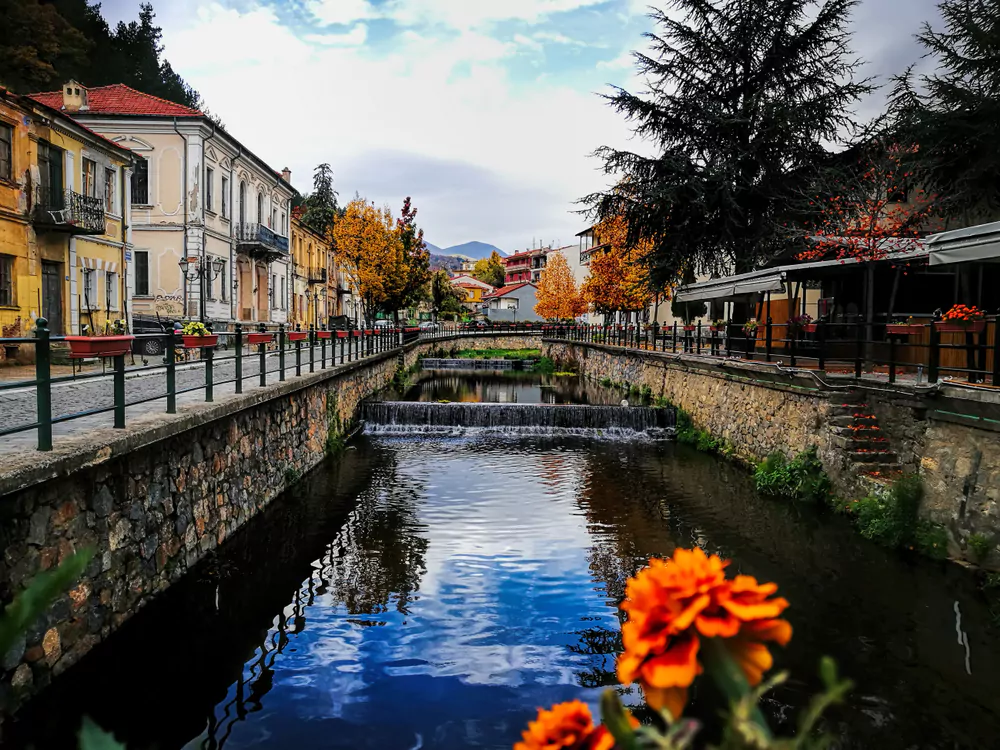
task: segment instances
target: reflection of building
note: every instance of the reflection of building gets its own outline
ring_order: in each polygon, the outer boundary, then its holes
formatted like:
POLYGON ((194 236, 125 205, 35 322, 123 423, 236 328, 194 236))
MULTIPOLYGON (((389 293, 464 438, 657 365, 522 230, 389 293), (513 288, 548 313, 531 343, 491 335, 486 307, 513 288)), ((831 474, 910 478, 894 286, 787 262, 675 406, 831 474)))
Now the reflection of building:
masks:
POLYGON ((134 260, 129 269, 129 287, 133 300, 133 312, 212 319, 220 321, 285 321, 291 292, 289 261, 289 204, 294 191, 288 170, 278 173, 200 111, 151 96, 119 84, 87 89, 72 82, 61 91, 35 95, 41 102, 69 113, 74 119, 133 152, 136 160, 130 183, 134 260), (178 263, 185 258, 197 268, 220 267, 220 274, 206 273, 185 283, 178 263))
POLYGON ((53 107, 0 88, 0 336, 9 337, 29 335, 35 318, 44 315, 53 334, 79 333, 84 325, 100 332, 108 321, 124 317, 127 301, 123 277, 130 253, 129 236, 130 212, 127 191, 132 152, 82 127, 62 111, 64 96, 71 112, 80 85, 70 82, 53 107))

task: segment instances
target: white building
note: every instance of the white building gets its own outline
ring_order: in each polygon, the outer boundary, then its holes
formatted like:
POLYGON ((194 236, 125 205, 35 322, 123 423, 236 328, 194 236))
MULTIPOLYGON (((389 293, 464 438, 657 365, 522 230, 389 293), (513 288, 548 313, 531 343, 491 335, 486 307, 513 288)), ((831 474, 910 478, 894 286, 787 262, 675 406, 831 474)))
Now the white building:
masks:
POLYGON ((65 112, 80 123, 134 152, 139 157, 131 176, 128 193, 132 209, 132 259, 126 258, 131 313, 203 319, 220 322, 286 322, 293 287, 289 248, 290 201, 294 193, 287 170, 279 174, 236 139, 201 112, 118 84, 90 89, 82 88, 79 97, 68 99, 64 91, 33 95, 41 102, 65 112))

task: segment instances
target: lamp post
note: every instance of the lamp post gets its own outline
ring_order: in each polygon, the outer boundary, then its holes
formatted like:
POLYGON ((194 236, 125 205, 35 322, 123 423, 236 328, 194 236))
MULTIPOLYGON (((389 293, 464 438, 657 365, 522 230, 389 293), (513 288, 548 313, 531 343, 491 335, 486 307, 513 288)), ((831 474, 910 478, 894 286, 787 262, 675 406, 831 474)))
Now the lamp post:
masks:
MULTIPOLYGON (((185 308, 187 304, 187 284, 201 277, 202 281, 199 285, 199 319, 203 324, 205 321, 205 312, 206 292, 204 280, 214 281, 222 273, 225 263, 224 259, 216 257, 211 261, 207 258, 183 258, 178 262, 184 282, 184 292, 185 308)), ((187 315, 187 309, 185 309, 185 316, 187 315)))

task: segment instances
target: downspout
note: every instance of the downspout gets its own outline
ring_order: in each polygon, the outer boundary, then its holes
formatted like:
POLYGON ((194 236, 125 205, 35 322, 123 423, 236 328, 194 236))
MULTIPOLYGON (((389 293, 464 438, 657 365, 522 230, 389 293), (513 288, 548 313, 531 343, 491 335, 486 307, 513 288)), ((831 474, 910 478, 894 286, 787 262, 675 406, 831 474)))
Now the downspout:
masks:
MULTIPOLYGON (((235 320, 240 320, 235 311, 238 309, 239 300, 234 298, 239 294, 238 271, 234 240, 235 236, 236 218, 232 215, 237 208, 231 198, 236 189, 235 170, 236 160, 242 158, 243 152, 242 145, 237 142, 238 153, 231 163, 231 170, 229 183, 230 193, 230 214, 229 218, 230 228, 230 269, 235 281, 236 293, 231 295, 231 317, 235 320)), ((253 286, 256 276, 255 264, 250 264, 249 273, 250 294, 253 294, 253 286)), ((250 321, 255 320, 255 314, 251 312, 250 321)), ((257 305, 254 301, 253 308, 257 305)))
POLYGON ((125 181, 125 169, 121 169, 122 178, 119 188, 121 204, 121 282, 120 287, 122 316, 126 323, 126 332, 131 333, 131 323, 129 313, 128 275, 129 267, 127 260, 129 222, 128 224, 129 210, 127 203, 127 191, 125 181))
MULTIPOLYGON (((182 140, 184 144, 183 157, 183 169, 184 177, 182 183, 183 229, 183 259, 188 258, 188 221, 187 198, 188 166, 188 142, 186 137, 181 133, 177 127, 177 120, 175 116, 173 119, 173 129, 182 140)), ((184 318, 188 317, 188 286, 186 274, 182 274, 182 283, 184 303, 184 318)), ((204 312, 202 308, 200 311, 200 319, 204 320, 204 312)))

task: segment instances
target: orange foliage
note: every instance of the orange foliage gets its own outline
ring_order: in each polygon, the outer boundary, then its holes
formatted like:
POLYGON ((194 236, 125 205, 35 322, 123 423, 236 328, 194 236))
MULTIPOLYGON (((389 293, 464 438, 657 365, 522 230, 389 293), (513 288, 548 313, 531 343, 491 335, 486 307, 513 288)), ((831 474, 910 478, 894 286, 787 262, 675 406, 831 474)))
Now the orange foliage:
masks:
POLYGON ((584 283, 582 291, 585 300, 601 313, 622 311, 627 312, 638 311, 647 308, 653 298, 649 286, 649 273, 641 259, 651 250, 646 242, 632 249, 626 245, 628 226, 620 216, 600 223, 595 228, 595 243, 608 246, 607 250, 594 254, 590 264, 590 276, 584 283))
POLYGON ((347 205, 343 216, 337 219, 332 230, 336 259, 363 300, 366 317, 371 318, 380 305, 399 296, 406 282, 406 266, 400 233, 396 229, 396 224, 388 207, 378 209, 361 198, 356 198, 347 205))
POLYGON ((903 159, 917 151, 917 146, 904 148, 897 144, 883 149, 864 163, 865 169, 852 184, 840 185, 840 194, 823 198, 816 196, 810 206, 820 205, 820 218, 806 229, 812 246, 795 257, 801 260, 819 260, 831 256, 840 260, 855 259, 862 261, 882 260, 890 253, 900 249, 898 240, 918 238, 935 224, 935 196, 928 195, 921 187, 910 191, 907 181, 914 175, 906 170, 903 159))
POLYGON ((570 268, 564 255, 560 252, 552 252, 547 257, 546 265, 541 273, 536 292, 537 303, 534 309, 535 313, 544 318, 552 320, 570 320, 587 312, 587 304, 578 290, 570 268))

